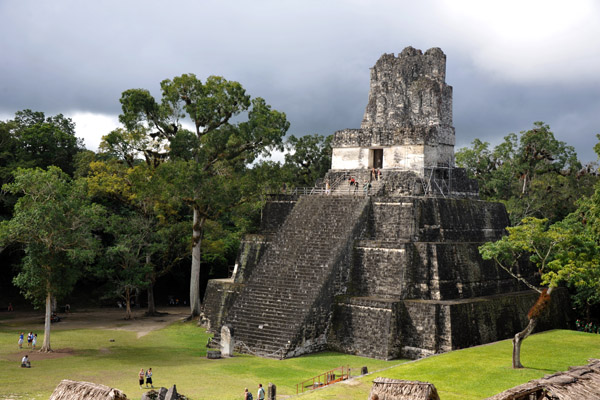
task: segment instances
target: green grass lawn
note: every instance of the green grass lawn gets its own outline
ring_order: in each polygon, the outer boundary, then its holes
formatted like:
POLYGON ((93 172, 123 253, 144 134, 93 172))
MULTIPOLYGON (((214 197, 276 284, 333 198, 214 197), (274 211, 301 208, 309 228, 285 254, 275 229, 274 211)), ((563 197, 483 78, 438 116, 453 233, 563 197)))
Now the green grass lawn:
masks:
POLYGON ((303 397, 302 400, 317 399, 355 399, 366 400, 374 379, 379 376, 398 379, 417 380, 434 383, 442 400, 472 400, 486 398, 509 388, 557 371, 567 370, 569 366, 587 364, 588 358, 600 358, 600 335, 566 330, 556 330, 533 335, 523 342, 521 359, 526 368, 518 370, 511 369, 512 344, 510 340, 438 355, 413 362, 406 363, 357 379, 353 382, 322 389, 303 397))
POLYGON ((62 378, 95 382, 122 389, 132 399, 140 398, 142 392, 137 385, 137 372, 142 368, 153 367, 155 387, 176 384, 179 391, 195 400, 204 399, 240 399, 245 386, 255 391, 259 382, 265 386, 270 382, 277 384, 279 396, 295 394, 296 383, 338 366, 348 365, 352 368, 368 367, 369 371, 383 370, 349 382, 322 389, 303 395, 300 399, 366 399, 373 380, 378 376, 402 379, 429 381, 437 387, 442 400, 463 399, 480 399, 505 389, 552 372, 566 369, 571 365, 585 364, 588 358, 600 356, 600 335, 568 331, 554 331, 534 335, 523 342, 522 361, 528 368, 521 370, 511 370, 511 342, 507 341, 453 352, 399 365, 402 361, 382 361, 328 352, 281 361, 241 355, 229 359, 209 360, 205 357, 208 335, 192 323, 176 323, 164 329, 153 332, 138 339, 135 332, 99 329, 93 330, 57 330, 52 333, 52 345, 60 357, 36 361, 36 352, 30 352, 33 368, 23 369, 19 367, 20 358, 26 350, 19 352, 16 345, 18 330, 5 320, 0 323, 0 399, 47 399, 62 378), (70 349, 68 354, 59 352, 65 349, 70 349))
MULTIPOLYGON (((246 386, 255 392, 259 382, 266 386, 270 382, 277 384, 278 394, 285 395, 295 394, 297 383, 339 366, 347 365, 360 371, 362 365, 374 370, 397 364, 398 360, 390 362, 328 352, 286 360, 263 359, 247 355, 240 355, 230 359, 207 360, 205 345, 209 336, 193 323, 176 323, 164 329, 152 332, 138 339, 135 332, 99 329, 93 330, 54 330, 50 339, 57 356, 65 349, 70 349, 69 355, 45 360, 35 360, 38 353, 25 350, 19 352, 17 346, 18 330, 29 331, 28 327, 16 328, 0 324, 0 399, 47 399, 62 378, 100 383, 121 389, 132 399, 139 398, 142 392, 137 383, 137 374, 140 369, 152 367, 155 386, 169 386, 175 383, 179 391, 193 399, 240 399, 246 386), (26 352, 30 354, 32 369, 19 368, 21 356, 26 352)), ((43 336, 39 331, 39 344, 43 336)))

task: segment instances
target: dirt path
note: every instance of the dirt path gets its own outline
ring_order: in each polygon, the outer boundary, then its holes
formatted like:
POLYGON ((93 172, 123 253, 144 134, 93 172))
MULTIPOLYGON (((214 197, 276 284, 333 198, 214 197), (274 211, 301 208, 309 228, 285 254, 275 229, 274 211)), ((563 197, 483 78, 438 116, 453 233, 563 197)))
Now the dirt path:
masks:
MULTIPOLYGON (((59 314, 61 321, 52 325, 52 330, 77 329, 109 329, 135 331, 138 338, 143 336, 154 330, 162 328, 174 322, 182 320, 189 315, 189 309, 184 307, 172 307, 168 308, 158 309, 161 315, 152 317, 144 317, 145 310, 137 310, 133 312, 134 319, 128 320, 124 320, 124 310, 116 308, 108 308, 88 309, 59 314)), ((41 312, 13 312, 9 318, 0 320, 0 324, 3 324, 17 327, 21 325, 23 330, 28 330, 43 331, 44 325, 44 314, 41 312)))
MULTIPOLYGON (((137 310, 133 312, 134 318, 130 320, 124 320, 124 310, 116 308, 112 309, 104 308, 80 310, 75 312, 59 314, 61 321, 52 325, 52 330, 83 329, 105 329, 124 330, 137 332, 137 339, 155 330, 160 329, 172 323, 185 319, 189 314, 189 309, 182 307, 172 307, 158 310, 162 315, 151 317, 144 316, 145 310, 137 310)), ((6 318, 0 319, 0 325, 14 327, 15 331, 28 331, 41 332, 43 338, 44 322, 44 312, 15 312, 1 315, 6 318)), ((49 353, 41 353, 37 352, 35 356, 36 360, 65 357, 74 354, 73 348, 61 348, 49 353)), ((17 363, 25 353, 30 353, 32 349, 27 349, 25 342, 23 350, 2 356, 17 363)))

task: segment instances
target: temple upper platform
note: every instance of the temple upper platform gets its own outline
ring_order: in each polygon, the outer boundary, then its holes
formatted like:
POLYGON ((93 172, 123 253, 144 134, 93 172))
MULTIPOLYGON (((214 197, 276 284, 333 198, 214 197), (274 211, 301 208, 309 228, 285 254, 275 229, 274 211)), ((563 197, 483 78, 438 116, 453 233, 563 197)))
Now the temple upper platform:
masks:
POLYGON ((454 168, 454 156, 455 131, 452 125, 452 87, 445 83, 446 55, 438 48, 431 48, 424 53, 411 47, 407 47, 397 57, 392 54, 383 54, 371 70, 370 90, 368 102, 360 129, 347 129, 335 132, 333 141, 332 170, 343 170, 376 168, 410 170, 422 176, 425 169, 440 167, 454 168))

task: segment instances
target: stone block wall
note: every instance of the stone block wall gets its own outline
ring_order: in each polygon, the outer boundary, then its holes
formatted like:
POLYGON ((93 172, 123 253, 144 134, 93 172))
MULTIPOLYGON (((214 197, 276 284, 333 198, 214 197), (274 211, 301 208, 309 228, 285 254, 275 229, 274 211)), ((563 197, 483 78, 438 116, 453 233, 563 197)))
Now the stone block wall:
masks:
POLYGON ((424 241, 476 241, 480 242, 494 240, 498 240, 505 232, 504 228, 509 225, 509 219, 503 204, 467 199, 455 199, 425 198, 416 200, 416 215, 418 227, 417 240, 424 241))
POLYGON ((361 241, 355 246, 349 290, 350 294, 355 296, 376 297, 384 299, 399 299, 408 297, 414 292, 415 282, 414 270, 410 259, 412 254, 410 242, 400 244, 395 248, 384 248, 378 242, 361 241))
POLYGON ((399 309, 399 329, 402 338, 401 357, 410 358, 414 359, 438 353, 452 350, 451 343, 451 338, 443 334, 450 326, 448 311, 443 305, 436 301, 418 300, 404 300, 399 309))
POLYGON ((268 247, 271 240, 271 235, 248 234, 244 236, 240 244, 233 275, 233 281, 237 283, 245 283, 258 263, 260 259, 268 247))
POLYGON ((402 197, 388 200, 378 198, 374 203, 371 223, 374 230, 374 240, 383 240, 387 241, 404 240, 435 242, 447 241, 451 242, 464 241, 468 242, 473 241, 480 242, 499 239, 504 233, 504 227, 509 225, 508 216, 503 205, 499 203, 493 203, 468 199, 456 199, 413 197, 402 197))
POLYGON ((208 281, 205 293, 203 305, 205 317, 208 318, 207 331, 219 336, 221 327, 227 316, 229 311, 243 288, 243 284, 234 283, 232 279, 212 279, 208 281))
POLYGON ((389 301, 358 297, 340 299, 335 306, 334 316, 328 338, 328 347, 333 350, 363 356, 387 360, 398 358, 400 354, 400 339, 398 317, 399 302, 393 300, 389 301))
POLYGON ((297 202, 297 197, 288 195, 275 195, 270 197, 263 207, 261 219, 260 232, 264 234, 277 232, 297 202))
MULTIPOLYGON (((347 353, 385 359, 391 359, 400 357, 413 359, 435 354, 510 338, 523 329, 528 324, 527 313, 537 299, 538 293, 531 290, 500 295, 487 296, 458 300, 447 300, 385 299, 370 297, 346 297, 338 299, 328 338, 328 348, 347 353)), ((558 289, 553 295, 549 312, 538 323, 537 331, 555 328, 566 328, 569 323, 569 302, 567 290, 558 289)))
MULTIPOLYGON (((430 354, 464 348, 514 337, 516 333, 524 329, 528 322, 527 313, 540 295, 532 290, 491 296, 485 296, 453 301, 419 300, 405 300, 399 317, 402 340, 402 348, 401 353, 403 357, 415 358, 430 354)), ((567 328, 569 324, 569 300, 567 291, 559 289, 553 295, 550 310, 539 322, 536 331, 559 328, 567 328)))

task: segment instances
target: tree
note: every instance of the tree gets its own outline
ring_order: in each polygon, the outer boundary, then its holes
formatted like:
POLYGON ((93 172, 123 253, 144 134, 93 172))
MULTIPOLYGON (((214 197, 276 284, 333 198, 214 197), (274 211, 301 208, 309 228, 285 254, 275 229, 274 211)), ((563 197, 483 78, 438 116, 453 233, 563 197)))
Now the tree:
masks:
POLYGON ((124 214, 126 215, 113 214, 108 219, 105 231, 113 236, 111 242, 105 249, 103 261, 97 274, 108 279, 115 294, 121 296, 125 305, 125 319, 132 319, 131 304, 131 298, 134 291, 146 288, 149 282, 148 277, 152 270, 150 258, 153 229, 149 225, 153 222, 136 213, 124 214))
MULTIPOLYGON (((185 234, 179 219, 178 209, 170 209, 168 203, 161 203, 161 191, 160 182, 155 179, 155 166, 142 163, 133 163, 131 167, 115 159, 106 162, 97 161, 90 163, 90 172, 87 178, 91 193, 111 211, 111 215, 106 224, 106 234, 110 237, 106 253, 112 261, 108 260, 97 270, 95 274, 112 279, 118 295, 124 294, 125 303, 129 304, 129 294, 133 288, 146 288, 148 292, 148 315, 156 315, 153 291, 153 287, 158 277, 167 273, 179 261, 186 248, 183 244, 185 234), (121 267, 115 268, 115 259, 121 267)), ((129 306, 126 314, 130 316, 129 306)))
POLYGON ((43 112, 35 112, 28 109, 15 113, 13 135, 18 142, 16 158, 19 162, 19 167, 29 168, 36 167, 45 168, 51 165, 57 166, 67 174, 72 176, 74 169, 74 157, 83 147, 82 140, 75 137, 75 123, 70 119, 60 114, 46 118, 43 112))
POLYGON ((566 282, 571 289, 573 302, 580 313, 584 315, 587 321, 591 321, 591 309, 600 303, 600 184, 597 184, 593 196, 581 198, 578 203, 578 209, 563 220, 555 224, 552 228, 562 230, 567 238, 561 246, 560 251, 555 258, 549 265, 550 270, 545 276, 545 280, 549 282, 566 282))
POLYGON ((23 294, 37 305, 45 304, 45 333, 42 351, 51 351, 50 340, 50 327, 53 297, 59 298, 70 292, 83 270, 82 266, 92 262, 99 248, 99 241, 92 230, 99 225, 102 208, 90 202, 87 195, 86 183, 82 180, 72 180, 57 167, 49 167, 48 170, 37 169, 18 169, 14 174, 14 182, 4 185, 2 190, 21 195, 15 206, 13 218, 0 223, 0 243, 17 242, 24 246, 25 254, 19 274, 14 278, 14 283, 21 288, 23 294))
POLYGON ((118 163, 93 163, 90 179, 94 181, 98 192, 110 195, 124 207, 139 214, 139 218, 153 222, 144 225, 154 233, 147 236, 153 238, 153 244, 145 247, 148 271, 146 275, 147 283, 148 305, 147 315, 156 315, 153 287, 158 277, 167 273, 182 258, 179 254, 182 236, 180 228, 179 221, 174 221, 172 217, 177 214, 168 209, 165 213, 164 207, 168 202, 161 205, 158 193, 162 188, 156 186, 155 169, 168 159, 168 148, 169 140, 179 143, 187 131, 181 129, 181 134, 176 136, 180 129, 177 121, 179 114, 173 112, 173 106, 166 102, 164 107, 156 102, 147 90, 139 89, 131 89, 122 93, 121 100, 123 113, 119 118, 126 128, 118 128, 105 135, 99 147, 103 156, 118 163), (156 258, 161 262, 152 262, 152 258, 156 258))
MULTIPOLYGON (((18 168, 32 168, 36 167, 45 168, 51 165, 57 166, 67 173, 72 176, 74 169, 74 156, 83 149, 82 141, 75 136, 75 125, 71 119, 60 114, 47 118, 43 112, 36 112, 28 109, 15 113, 15 119, 4 122, 0 120, 0 185, 11 182, 13 172, 18 168)), ((7 193, 0 193, 0 218, 10 218, 17 197, 7 193)))
POLYGON ((200 312, 200 274, 202 237, 206 221, 215 218, 224 210, 232 206, 232 193, 238 192, 232 184, 240 171, 260 154, 268 154, 269 149, 281 146, 282 139, 289 126, 284 114, 270 108, 262 98, 251 99, 239 83, 215 76, 208 77, 204 83, 191 74, 185 74, 178 77, 161 82, 162 100, 159 105, 145 90, 133 89, 122 97, 123 113, 120 119, 130 128, 138 126, 148 128, 158 138, 166 139, 172 147, 172 162, 160 165, 158 169, 163 174, 172 174, 164 179, 165 187, 171 187, 170 195, 182 200, 191 207, 193 216, 192 227, 192 258, 190 288, 190 299, 191 317, 197 317, 200 312), (193 135, 180 131, 176 121, 185 116, 190 117, 194 127, 193 135), (247 119, 241 121, 242 113, 247 113, 247 119), (240 122, 232 122, 233 118, 239 116, 240 122))
POLYGON ((285 162, 283 167, 285 172, 287 183, 298 186, 313 186, 317 180, 323 177, 331 167, 331 158, 332 154, 331 141, 333 136, 324 137, 316 134, 314 135, 308 135, 297 138, 293 135, 289 137, 286 143, 286 148, 288 151, 285 155, 285 162))
POLYGON ((552 261, 556 258, 561 246, 568 238, 565 231, 554 227, 549 228, 547 220, 530 217, 523 220, 519 226, 507 228, 509 234, 498 241, 486 243, 479 248, 482 258, 487 260, 491 259, 512 276, 540 294, 538 300, 528 313, 528 324, 524 330, 516 334, 513 340, 513 368, 523 368, 520 359, 521 344, 533 331, 542 313, 549 304, 552 292, 558 283, 558 279, 550 279, 548 275, 552 261), (546 289, 542 289, 526 279, 519 270, 520 262, 524 258, 537 267, 539 275, 542 276, 543 282, 550 286, 546 289))
POLYGON ((560 141, 556 140, 548 125, 537 121, 531 130, 521 132, 519 136, 512 133, 506 136, 504 142, 490 150, 488 143, 475 139, 471 148, 460 149, 456 155, 457 165, 466 169, 469 176, 477 180, 479 184, 481 197, 487 200, 500 201, 505 204, 513 225, 528 217, 547 218, 551 223, 559 221, 575 210, 576 200, 582 196, 591 194, 594 185, 598 178, 592 166, 582 167, 573 148, 560 141))

